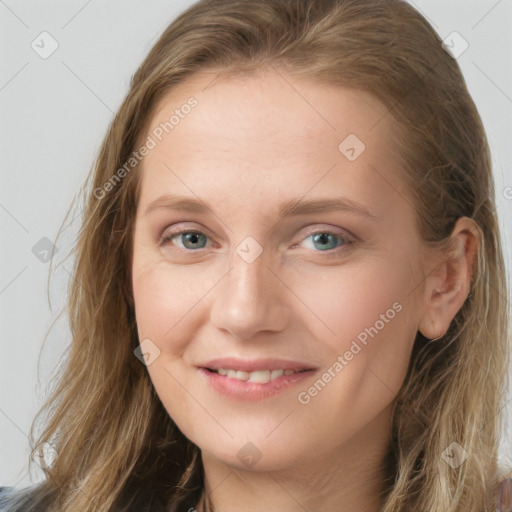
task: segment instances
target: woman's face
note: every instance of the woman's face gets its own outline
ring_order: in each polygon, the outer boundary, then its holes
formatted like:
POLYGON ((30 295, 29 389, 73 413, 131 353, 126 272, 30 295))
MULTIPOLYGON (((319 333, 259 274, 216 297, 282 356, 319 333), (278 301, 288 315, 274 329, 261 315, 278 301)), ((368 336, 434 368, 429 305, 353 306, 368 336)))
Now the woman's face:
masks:
POLYGON ((206 454, 232 466, 265 470, 284 468, 350 450, 364 452, 389 439, 392 402, 404 379, 422 312, 423 251, 411 203, 399 178, 393 124, 385 108, 371 96, 362 92, 295 79, 291 75, 266 72, 214 82, 215 74, 198 74, 171 91, 156 111, 145 139, 149 149, 142 162, 142 184, 135 225, 132 277, 138 331, 151 380, 165 408, 183 433, 206 454), (205 368, 240 371, 221 375, 205 368), (290 374, 284 370, 309 370, 290 374))

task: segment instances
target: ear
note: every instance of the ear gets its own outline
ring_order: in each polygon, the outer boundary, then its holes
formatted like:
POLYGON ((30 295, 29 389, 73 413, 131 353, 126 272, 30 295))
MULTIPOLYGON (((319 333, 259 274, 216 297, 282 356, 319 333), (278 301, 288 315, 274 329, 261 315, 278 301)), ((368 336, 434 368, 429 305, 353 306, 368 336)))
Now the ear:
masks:
POLYGON ((473 220, 466 217, 461 217, 457 221, 450 237, 450 244, 447 252, 437 253, 434 260, 430 262, 432 270, 428 274, 425 284, 424 307, 423 314, 418 329, 427 339, 441 338, 447 332, 451 322, 464 303, 469 294, 474 262, 476 258, 477 251, 482 239, 482 233, 479 227, 473 220))

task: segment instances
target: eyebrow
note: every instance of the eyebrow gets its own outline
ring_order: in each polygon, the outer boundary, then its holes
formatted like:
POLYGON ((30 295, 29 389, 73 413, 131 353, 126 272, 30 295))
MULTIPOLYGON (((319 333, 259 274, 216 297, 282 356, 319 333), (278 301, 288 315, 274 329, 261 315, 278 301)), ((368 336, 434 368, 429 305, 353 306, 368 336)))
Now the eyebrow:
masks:
MULTIPOLYGON (((373 220, 377 220, 377 216, 366 206, 350 199, 337 197, 333 198, 326 198, 302 199, 301 198, 288 200, 281 204, 279 210, 279 218, 287 218, 301 215, 334 211, 340 211, 353 214, 373 220)), ((205 214, 214 210, 206 203, 196 198, 172 194, 166 194, 161 196, 149 204, 144 213, 144 217, 156 209, 163 209, 201 214, 205 214)))

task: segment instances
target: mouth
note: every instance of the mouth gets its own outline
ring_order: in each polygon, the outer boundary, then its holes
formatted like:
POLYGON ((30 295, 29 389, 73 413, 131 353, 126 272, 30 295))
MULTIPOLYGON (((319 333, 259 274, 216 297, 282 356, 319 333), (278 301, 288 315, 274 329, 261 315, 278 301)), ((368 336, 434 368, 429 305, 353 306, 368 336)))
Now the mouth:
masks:
POLYGON ((209 364, 197 368, 199 375, 206 383, 208 387, 220 395, 232 399, 247 401, 257 401, 275 397, 282 392, 308 379, 317 372, 317 368, 303 368, 300 363, 270 361, 264 365, 253 361, 235 365, 232 360, 228 365, 225 360, 220 364, 209 364), (246 367, 240 369, 240 365, 246 367))
POLYGON ((235 379, 239 381, 251 382, 265 384, 276 380, 284 376, 287 377, 294 374, 312 371, 309 369, 285 369, 283 368, 270 370, 268 369, 249 371, 240 370, 229 368, 211 368, 205 367, 204 369, 209 372, 231 379, 235 379))
POLYGON ((205 380, 209 388, 222 395, 240 400, 260 400, 272 397, 289 388, 309 378, 317 372, 318 368, 298 360, 268 358, 248 359, 228 356, 207 361, 196 366, 200 377, 205 380))

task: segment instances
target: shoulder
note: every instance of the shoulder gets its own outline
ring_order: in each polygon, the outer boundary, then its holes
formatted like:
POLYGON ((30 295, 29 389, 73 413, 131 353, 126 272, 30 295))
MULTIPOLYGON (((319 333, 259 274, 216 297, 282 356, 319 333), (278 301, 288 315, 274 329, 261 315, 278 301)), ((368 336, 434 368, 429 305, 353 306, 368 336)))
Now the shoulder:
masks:
POLYGON ((0 512, 4 512, 6 504, 5 506, 4 502, 7 500, 7 495, 12 491, 12 487, 0 486, 0 512))
POLYGON ((0 512, 24 512, 30 509, 30 507, 33 503, 33 495, 39 486, 37 484, 32 486, 19 489, 19 488, 4 486, 0 486, 0 512))
POLYGON ((12 487, 0 486, 0 512, 8 512, 9 501, 8 498, 9 496, 12 491, 12 487))
POLYGON ((512 510, 512 476, 504 478, 501 482, 498 489, 498 493, 496 507, 496 512, 508 512, 512 510))
MULTIPOLYGON (((43 512, 51 508, 44 498, 44 496, 38 495, 37 491, 41 490, 41 484, 36 484, 22 489, 0 485, 0 512, 43 512)), ((166 512, 168 509, 161 497, 147 489, 142 488, 136 493, 128 493, 126 501, 121 499, 121 503, 116 504, 111 508, 112 512, 166 512)))

